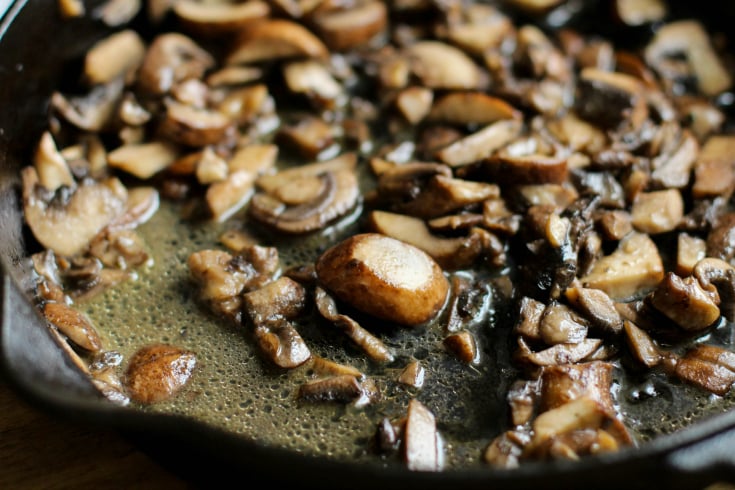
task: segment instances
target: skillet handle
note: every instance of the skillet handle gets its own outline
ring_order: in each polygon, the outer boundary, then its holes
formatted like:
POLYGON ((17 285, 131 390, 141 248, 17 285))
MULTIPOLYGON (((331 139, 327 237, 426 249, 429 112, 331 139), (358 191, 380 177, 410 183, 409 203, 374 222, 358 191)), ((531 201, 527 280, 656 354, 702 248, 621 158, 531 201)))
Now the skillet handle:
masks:
POLYGON ((688 480, 698 483, 696 488, 704 488, 709 483, 726 483, 735 486, 735 428, 730 428, 714 435, 700 440, 690 445, 675 450, 667 455, 665 462, 670 471, 688 480))

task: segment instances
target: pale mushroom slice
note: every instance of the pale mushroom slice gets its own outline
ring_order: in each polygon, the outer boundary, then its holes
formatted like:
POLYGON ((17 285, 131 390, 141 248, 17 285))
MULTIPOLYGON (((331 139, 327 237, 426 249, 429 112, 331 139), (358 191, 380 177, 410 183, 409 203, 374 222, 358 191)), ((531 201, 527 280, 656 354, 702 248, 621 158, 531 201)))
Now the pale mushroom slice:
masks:
POLYGON ((282 170, 274 174, 267 174, 260 176, 256 181, 258 188, 270 194, 275 192, 278 188, 289 183, 294 180, 317 176, 329 172, 335 172, 341 170, 355 170, 357 163, 357 155, 354 153, 345 153, 329 160, 290 167, 282 170))
POLYGON ((481 92, 473 91, 453 91, 437 99, 433 105, 427 119, 431 121, 441 121, 447 123, 461 125, 487 125, 504 119, 522 119, 521 112, 504 100, 481 92))
POLYGON ((475 62, 469 56, 459 49, 449 44, 440 41, 428 40, 421 40, 404 48, 404 54, 408 59, 411 71, 419 78, 424 86, 434 89, 477 89, 482 87, 485 82, 483 72, 475 62))
POLYGON ((648 64, 665 76, 662 65, 666 58, 683 55, 690 66, 692 73, 696 78, 699 91, 706 96, 715 96, 728 89, 732 86, 732 77, 728 72, 715 50, 703 25, 698 20, 681 20, 668 23, 658 29, 652 41, 645 49, 645 58, 648 64))
POLYGON ((131 29, 126 29, 109 36, 99 41, 86 53, 84 61, 84 75, 86 80, 90 85, 105 84, 119 77, 126 78, 136 71, 142 63, 146 50, 145 43, 138 33, 131 29))
POLYGON ((589 273, 580 279, 583 286, 603 290, 613 300, 622 301, 651 291, 664 279, 664 266, 656 244, 647 234, 634 231, 620 241, 616 249, 612 254, 602 257, 594 263, 589 273))
POLYGON ((42 195, 47 195, 47 191, 39 192, 38 175, 34 167, 27 167, 22 171, 23 187, 23 206, 25 219, 37 240, 45 247, 62 256, 72 256, 83 252, 97 233, 124 212, 127 195, 126 189, 117 178, 109 178, 100 182, 82 182, 66 200, 46 200, 42 195))
POLYGON ((158 96, 166 94, 175 84, 188 79, 201 79, 205 72, 215 66, 215 61, 212 55, 191 38, 183 34, 174 32, 166 32, 155 37, 149 46, 142 64, 138 72, 137 85, 143 93, 158 96))
POLYGON ((310 21, 314 23, 317 32, 331 50, 339 52, 351 50, 367 44, 374 38, 385 31, 388 24, 388 8, 384 2, 371 0, 361 0, 345 8, 336 8, 317 11, 310 21))
POLYGON ((668 232, 677 228, 683 218, 684 212, 684 201, 681 192, 677 189, 667 189, 662 191, 643 192, 638 195, 631 209, 632 223, 636 230, 650 234, 658 234, 668 232))
POLYGON ((142 7, 142 0, 107 0, 93 10, 93 16, 100 19, 106 25, 110 27, 119 27, 127 24, 137 16, 142 7))
POLYGON ((618 17, 626 24, 631 26, 635 26, 662 21, 668 15, 668 8, 667 3, 663 0, 615 0, 615 11, 618 17))
POLYGON ((464 166, 485 159, 518 137, 522 131, 523 123, 516 119, 508 119, 495 122, 438 150, 435 154, 439 160, 453 167, 464 166))
POLYGON ((408 469, 414 471, 440 471, 443 466, 443 449, 440 435, 437 430, 435 416, 426 406, 416 399, 412 399, 409 403, 404 430, 403 451, 403 457, 408 469))
POLYGON ((75 181, 68 164, 63 156, 59 151, 53 137, 50 132, 45 131, 42 135, 37 146, 34 156, 34 166, 38 175, 39 184, 48 190, 53 192, 62 186, 72 187, 75 186, 75 181))
POLYGON ((173 11, 183 28, 191 33, 203 36, 219 36, 228 35, 247 28, 252 22, 269 17, 271 10, 268 2, 257 0, 250 0, 238 3, 234 2, 211 2, 192 0, 177 0, 173 6, 173 11))
POLYGON ((442 237, 432 233, 423 219, 406 215, 377 210, 370 212, 369 225, 371 230, 381 233, 417 247, 426 252, 444 268, 452 270, 467 267, 478 259, 484 250, 482 234, 470 232, 467 237, 442 237))
POLYGON ((248 64, 287 58, 312 58, 326 60, 329 56, 329 50, 320 39, 304 26, 296 22, 285 19, 271 19, 257 22, 239 34, 225 60, 225 64, 229 65, 238 64, 248 64))
POLYGON ((211 184, 207 188, 205 197, 208 209, 213 219, 217 222, 223 222, 227 220, 244 207, 251 199, 255 191, 255 181, 257 176, 252 172, 245 170, 236 170, 230 172, 225 179, 211 184))
POLYGON ((487 4, 473 2, 462 9, 461 19, 449 21, 444 35, 451 43, 474 55, 482 55, 491 49, 499 47, 507 35, 511 36, 514 28, 511 20, 495 6, 487 4))
POLYGON ((171 165, 178 158, 180 150, 176 146, 164 141, 151 141, 151 142, 135 144, 127 144, 119 147, 111 151, 108 155, 108 163, 111 167, 119 169, 141 179, 147 179, 171 165))
POLYGON ((344 97, 344 90, 341 84, 337 82, 325 64, 316 60, 301 60, 287 63, 283 67, 283 73, 286 84, 293 93, 304 95, 318 106, 332 108, 337 105, 340 99, 344 97))
POLYGON ((54 92, 51 97, 51 108, 65 120, 79 129, 93 133, 97 133, 107 129, 115 114, 123 94, 124 80, 119 76, 108 83, 97 85, 84 95, 67 97, 60 92, 54 92))
POLYGON ((424 87, 414 86, 410 86, 400 91, 395 98, 395 103, 396 107, 403 117, 411 124, 418 124, 428 115, 432 105, 434 95, 432 90, 424 87))
POLYGON ((735 137, 727 135, 715 135, 708 138, 702 147, 694 165, 694 182, 691 190, 693 198, 698 199, 720 196, 729 196, 735 188, 735 137))

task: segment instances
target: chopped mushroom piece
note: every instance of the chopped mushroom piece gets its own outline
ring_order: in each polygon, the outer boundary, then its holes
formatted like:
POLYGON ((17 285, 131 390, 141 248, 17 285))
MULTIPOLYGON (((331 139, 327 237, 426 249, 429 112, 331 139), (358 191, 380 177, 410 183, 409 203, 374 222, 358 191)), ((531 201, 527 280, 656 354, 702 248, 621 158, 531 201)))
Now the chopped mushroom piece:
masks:
POLYGON ((192 39, 180 33, 170 32, 155 36, 149 47, 138 73, 137 84, 140 90, 147 94, 158 96, 166 94, 176 84, 187 79, 199 79, 206 71, 214 66, 215 61, 211 54, 200 46, 192 39))
POLYGON ((132 73, 136 71, 142 63, 145 55, 146 47, 144 41, 137 32, 131 29, 126 29, 109 36, 99 41, 86 53, 84 63, 84 73, 87 81, 90 85, 105 84, 119 77, 127 78, 132 73))
POLYGON ((82 130, 93 132, 100 132, 108 129, 115 114, 123 94, 124 82, 123 78, 119 77, 108 83, 94 86, 86 95, 68 97, 59 92, 55 92, 51 97, 51 107, 55 113, 59 114, 62 119, 82 130))
POLYGON ((415 388, 420 388, 423 386, 425 378, 425 370, 419 361, 412 361, 402 370, 397 380, 401 383, 415 388))
POLYGON ((481 92, 455 91, 442 96, 435 101, 428 116, 429 121, 441 121, 447 123, 459 125, 486 125, 494 123, 500 120, 521 118, 520 112, 502 99, 491 96, 481 92))
POLYGON ((404 460, 409 470, 416 471, 438 471, 442 469, 443 463, 443 451, 440 436, 436 428, 435 417, 428 408, 416 399, 411 399, 408 406, 406 421, 404 430, 403 451, 404 460))
POLYGON ((197 364, 196 354, 188 350, 174 346, 162 344, 153 344, 141 348, 130 358, 125 375, 124 383, 132 399, 143 404, 151 404, 167 400, 175 395, 184 388, 193 374, 197 364))
POLYGON ((461 361, 467 364, 478 364, 480 361, 480 352, 478 348, 476 339, 472 333, 466 330, 464 330, 459 332, 451 334, 444 338, 443 343, 446 348, 456 357, 461 361))
POLYGON ((321 40, 307 28, 300 24, 286 19, 266 19, 254 23, 246 29, 240 31, 226 60, 226 64, 248 64, 287 58, 304 58, 327 59, 329 55, 329 50, 321 40))
POLYGON ((728 263, 722 260, 714 258, 704 258, 696 263, 692 271, 692 275, 697 278, 702 288, 711 295, 713 286, 720 297, 720 307, 722 315, 729 321, 735 321, 735 269, 728 263))
POLYGON ((247 28, 252 22, 269 16, 271 12, 268 2, 257 0, 251 0, 240 3, 222 2, 224 3, 201 2, 193 0, 177 0, 173 5, 173 11, 185 30, 203 36, 221 36, 231 34, 247 28))
POLYGON ((298 396, 300 400, 311 402, 329 402, 348 403, 353 402, 360 398, 363 394, 363 389, 359 380, 354 375, 344 374, 308 381, 299 387, 298 396))
POLYGON ((681 276, 687 276, 691 274, 698 263, 706 257, 706 241, 703 239, 684 232, 678 234, 677 238, 676 259, 676 273, 681 276))
POLYGON ((727 394, 735 382, 735 371, 732 367, 712 359, 710 353, 699 349, 693 349, 677 361, 674 373, 679 378, 687 382, 698 386, 717 395, 723 396, 727 394), (704 358, 700 357, 702 354, 704 358))
POLYGON ((43 309, 44 315, 49 322, 58 328, 60 332, 70 339, 74 344, 89 352, 99 352, 102 348, 102 341, 97 331, 88 317, 69 306, 63 303, 47 303, 43 309))
POLYGON ((329 48, 338 52, 354 49, 366 44, 385 30, 388 23, 388 8, 384 2, 371 0, 360 0, 346 9, 337 8, 318 11, 313 17, 313 21, 316 30, 329 48))
POLYGON ((704 329, 713 324, 720 316, 719 304, 720 298, 716 291, 703 289, 699 281, 694 277, 681 278, 672 272, 668 272, 658 286, 648 297, 653 306, 682 328, 688 331, 695 331, 704 329))
POLYGON ((396 97, 396 106, 405 119, 412 124, 417 124, 423 120, 429 113, 431 109, 433 100, 433 91, 424 87, 413 86, 403 89, 396 97))
POLYGON ((539 335, 546 345, 567 344, 573 344, 581 342, 587 337, 588 327, 587 321, 566 305, 555 302, 547 306, 541 316, 539 323, 539 335))
POLYGON ((624 329, 626 336, 626 342, 635 358, 645 366, 651 368, 659 364, 664 360, 664 356, 655 341, 643 330, 629 320, 624 320, 624 329))
POLYGON ((663 20, 668 12, 667 4, 665 0, 615 0, 615 6, 617 15, 625 24, 635 26, 656 22, 663 20))
POLYGON ((422 82, 424 86, 433 89, 477 89, 483 85, 483 75, 479 67, 469 56, 459 49, 448 44, 438 41, 422 40, 405 47, 405 55, 409 61, 411 70, 422 82))
POLYGON ((575 109, 581 118, 607 129, 616 129, 624 123, 634 128, 639 128, 648 116, 648 110, 641 82, 632 76, 617 72, 606 72, 593 68, 586 68, 581 73, 578 88, 579 94, 575 101, 575 109))
POLYGON ((174 162, 179 155, 179 151, 177 147, 167 142, 161 141, 155 141, 146 143, 128 144, 119 147, 111 151, 108 155, 108 162, 111 167, 118 168, 141 179, 147 179, 166 168, 174 162))
POLYGON ((594 352, 601 346, 602 342, 600 339, 593 339, 587 338, 577 343, 571 344, 558 344, 543 350, 534 353, 522 337, 517 337, 518 349, 515 354, 516 357, 519 361, 528 363, 538 366, 547 366, 579 362, 594 352))
POLYGON ((702 148, 694 165, 694 181, 692 189, 692 198, 699 199, 720 196, 729 197, 735 189, 735 137, 716 135, 707 139, 702 148))
POLYGON ((208 186, 206 193, 206 198, 207 206, 212 217, 215 221, 224 222, 236 213, 247 204, 253 195, 256 175, 246 170, 237 170, 228 174, 225 179, 215 182, 208 186))
POLYGON ((581 397, 588 397, 596 401, 608 412, 614 412, 614 401, 611 393, 613 366, 610 362, 593 361, 576 364, 566 364, 554 366, 548 366, 543 368, 540 379, 540 393, 539 408, 541 412, 557 408, 581 397))
POLYGON ((590 321, 592 325, 604 332, 615 334, 621 332, 623 325, 623 321, 612 300, 603 290, 590 288, 578 287, 568 287, 565 292, 565 296, 568 301, 590 321))
POLYGON ((53 192, 62 186, 72 187, 76 184, 69 166, 64 157, 59 151, 53 137, 49 131, 43 133, 40 139, 34 155, 34 166, 36 170, 39 184, 46 189, 53 192))
POLYGON ((453 167, 457 167, 477 162, 486 158, 509 143, 520 134, 523 125, 520 120, 514 119, 498 121, 443 147, 436 152, 437 159, 453 167))

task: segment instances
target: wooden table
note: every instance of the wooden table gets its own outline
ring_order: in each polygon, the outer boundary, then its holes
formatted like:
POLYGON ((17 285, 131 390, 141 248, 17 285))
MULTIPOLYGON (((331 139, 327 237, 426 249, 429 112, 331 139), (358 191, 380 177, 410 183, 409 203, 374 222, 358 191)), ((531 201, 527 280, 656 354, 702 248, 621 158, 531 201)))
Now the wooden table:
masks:
POLYGON ((0 489, 14 490, 37 489, 71 489, 76 490, 95 489, 187 489, 192 487, 160 466, 116 432, 88 428, 65 421, 58 421, 31 406, 18 396, 0 377, 0 489))

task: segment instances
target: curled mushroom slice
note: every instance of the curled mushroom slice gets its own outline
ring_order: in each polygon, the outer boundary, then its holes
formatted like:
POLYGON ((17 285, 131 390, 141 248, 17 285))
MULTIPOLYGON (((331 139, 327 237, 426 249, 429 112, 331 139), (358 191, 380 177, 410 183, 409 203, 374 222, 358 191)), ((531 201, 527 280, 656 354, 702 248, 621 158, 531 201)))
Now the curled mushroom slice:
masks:
POLYGON ((319 312, 323 317, 332 322, 349 336, 372 360, 382 363, 388 363, 394 361, 394 355, 386 345, 377 337, 362 327, 353 319, 345 315, 338 313, 336 302, 323 288, 317 286, 315 293, 315 301, 319 312))
POLYGON ((173 11, 183 28, 193 34, 204 36, 218 36, 227 35, 248 27, 253 21, 268 17, 271 11, 270 6, 267 2, 258 0, 251 0, 239 3, 220 3, 202 2, 194 0, 177 0, 173 6, 173 11))
POLYGON ((90 320, 87 316, 67 305, 62 303, 47 303, 43 309, 43 313, 47 320, 57 328, 76 345, 90 352, 97 352, 101 350, 102 344, 100 336, 90 320))
POLYGON ((238 64, 247 64, 286 58, 313 58, 327 60, 330 51, 320 39, 304 26, 296 22, 284 19, 270 19, 254 23, 238 35, 229 54, 227 55, 225 63, 229 65, 238 64))
POLYGON ((477 89, 483 85, 483 73, 473 60, 461 50, 444 42, 429 40, 422 40, 409 45, 405 49, 405 54, 409 61, 411 70, 421 81, 424 86, 434 89, 477 89))
POLYGON ((363 0, 345 9, 327 9, 316 13, 312 20, 319 35, 330 49, 340 52, 350 50, 366 44, 386 29, 388 18, 388 8, 383 1, 363 0))
POLYGON ((343 165, 341 158, 333 164, 316 164, 312 168, 296 167, 291 172, 287 171, 271 176, 264 176, 255 182, 267 191, 257 193, 252 197, 249 208, 249 215, 257 221, 280 231, 293 234, 305 233, 323 228, 339 218, 344 216, 357 205, 360 195, 356 174, 351 168, 338 168, 343 165), (315 192, 304 199, 299 185, 308 184, 315 192), (289 206, 288 202, 299 204, 289 206), (329 167, 338 167, 334 171, 329 167))
POLYGON ((415 326, 425 324, 437 315, 445 303, 449 290, 449 284, 441 269, 429 255, 414 246, 377 233, 366 233, 354 235, 332 246, 318 258, 315 267, 319 283, 328 291, 344 302, 370 315, 402 325, 415 326))
POLYGON ((464 268, 475 262, 482 254, 484 246, 482 236, 478 233, 471 232, 467 237, 443 237, 432 233, 423 219, 405 215, 377 210, 370 213, 369 218, 369 225, 372 230, 405 242, 419 248, 428 254, 444 268, 453 270, 464 268))
POLYGON ((461 179, 451 178, 441 175, 436 175, 430 178, 418 196, 406 203, 398 203, 392 206, 395 211, 413 216, 424 218, 433 218, 455 212, 473 204, 478 204, 488 199, 498 199, 501 191, 497 185, 483 182, 477 182, 461 179))
POLYGON ((631 209, 632 224, 638 231, 651 234, 665 233, 676 229, 683 218, 684 212, 684 202, 681 192, 677 189, 669 189, 659 191, 643 192, 638 195, 631 209))
POLYGON ((466 364, 478 364, 480 361, 480 352, 474 335, 470 332, 466 330, 450 334, 444 338, 443 343, 446 349, 452 353, 455 357, 466 364))
POLYGON ((211 54, 198 45, 194 40, 180 33, 170 32, 168 33, 160 34, 154 38, 147 51, 145 57, 138 73, 137 84, 142 92, 152 95, 162 95, 166 93, 176 84, 189 78, 200 79, 206 71, 214 66, 215 62, 211 54))
POLYGON ((105 84, 119 77, 125 78, 136 70, 141 64, 145 55, 146 46, 139 34, 130 28, 109 36, 98 42, 86 53, 84 61, 84 75, 89 85, 105 84))
POLYGON ((149 404, 160 402, 171 398, 184 388, 189 381, 194 372, 197 362, 195 353, 176 346, 161 344, 153 344, 141 348, 130 358, 125 374, 124 383, 132 399, 140 403, 149 404))
POLYGON ((33 167, 27 167, 23 172, 23 199, 25 218, 35 237, 43 246, 52 250, 62 256, 70 256, 80 253, 87 247, 94 236, 124 211, 128 192, 118 179, 110 178, 101 182, 85 182, 78 186, 70 196, 59 196, 49 201, 39 192, 38 175, 33 167))

